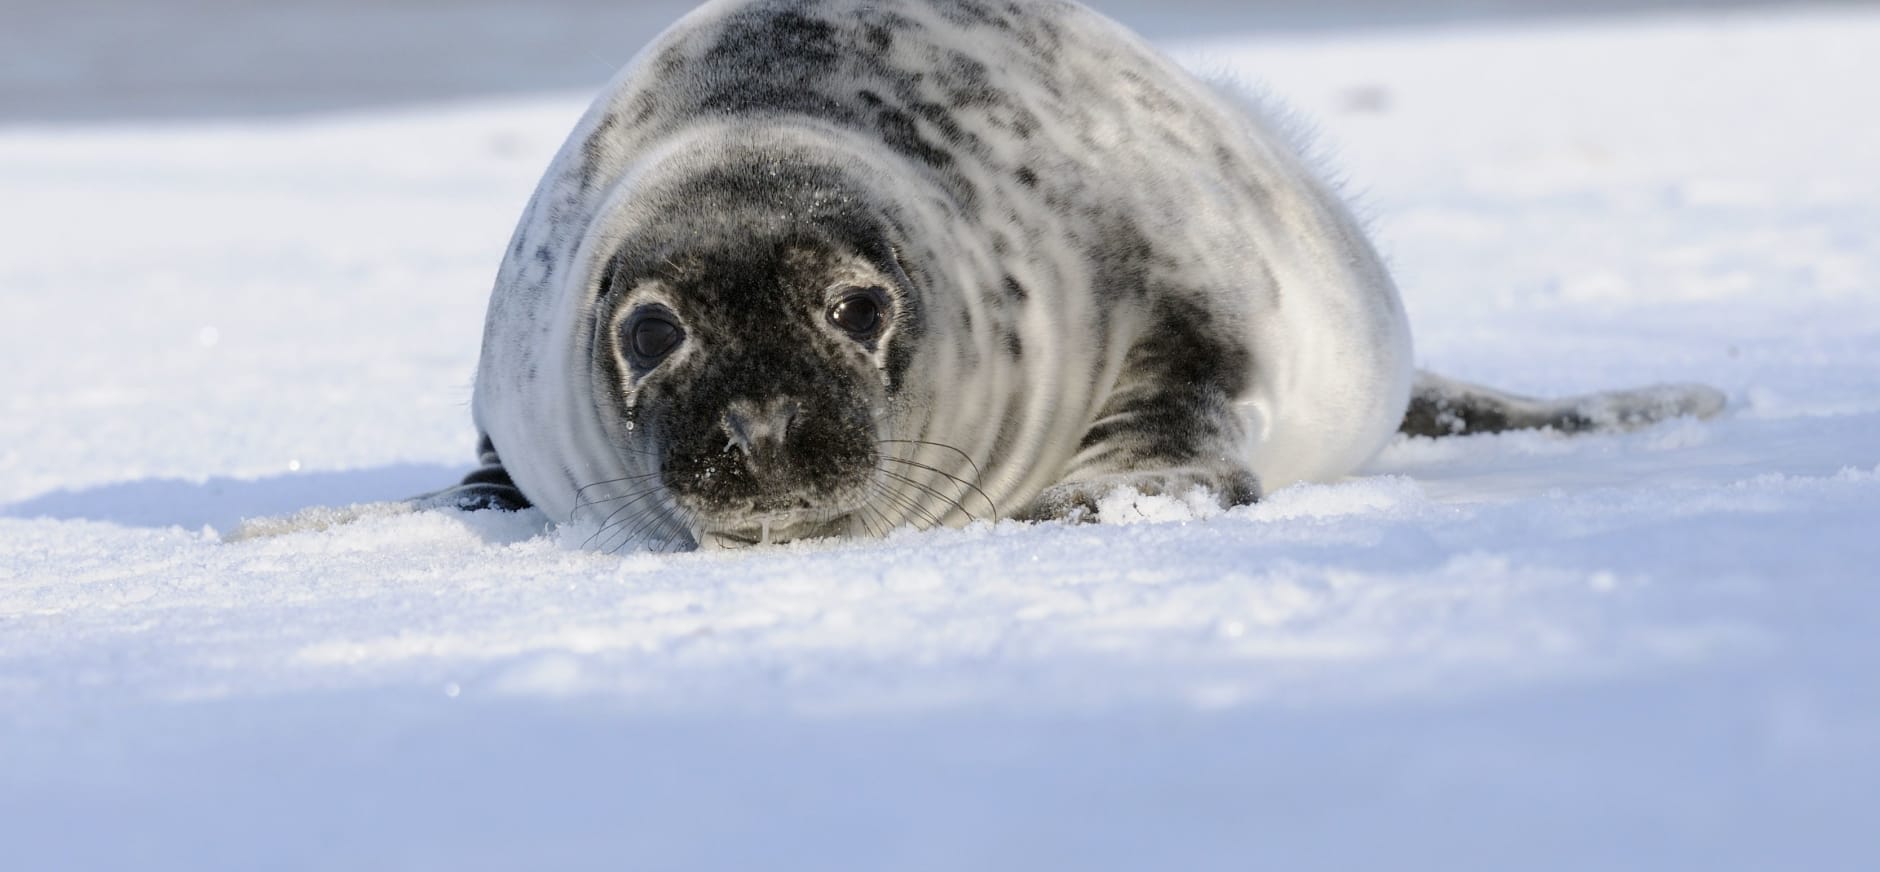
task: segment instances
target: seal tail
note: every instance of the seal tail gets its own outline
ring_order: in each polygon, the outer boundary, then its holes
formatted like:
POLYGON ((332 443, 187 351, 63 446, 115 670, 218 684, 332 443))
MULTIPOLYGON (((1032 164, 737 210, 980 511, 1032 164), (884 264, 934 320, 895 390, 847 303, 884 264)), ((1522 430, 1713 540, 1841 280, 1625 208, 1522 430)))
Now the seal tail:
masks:
POLYGON ((1434 437, 1499 432, 1521 429, 1551 429, 1564 433, 1627 431, 1683 415, 1708 420, 1721 412, 1727 403, 1722 392, 1699 384, 1668 384, 1555 399, 1526 397, 1419 371, 1400 431, 1408 435, 1434 437))

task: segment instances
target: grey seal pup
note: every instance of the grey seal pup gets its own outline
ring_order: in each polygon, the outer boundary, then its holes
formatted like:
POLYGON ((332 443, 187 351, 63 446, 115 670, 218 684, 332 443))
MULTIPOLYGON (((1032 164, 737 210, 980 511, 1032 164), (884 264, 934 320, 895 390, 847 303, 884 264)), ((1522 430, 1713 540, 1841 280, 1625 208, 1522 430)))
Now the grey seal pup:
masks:
POLYGON ((1722 396, 1702 386, 1670 386, 1561 401, 1531 400, 1415 372, 1407 318, 1390 276, 1357 220, 1255 103, 1193 77, 1112 20, 1067 0, 718 0, 701 6, 640 51, 581 119, 526 206, 491 296, 472 403, 484 466, 460 485, 419 499, 419 505, 514 509, 533 504, 558 521, 590 524, 595 548, 684 548, 829 536, 879 536, 896 527, 958 525, 984 518, 1091 519, 1103 494, 1123 486, 1153 493, 1205 488, 1224 505, 1248 504, 1275 487, 1348 475, 1399 431, 1434 435, 1529 427, 1621 427, 1721 409, 1722 396))

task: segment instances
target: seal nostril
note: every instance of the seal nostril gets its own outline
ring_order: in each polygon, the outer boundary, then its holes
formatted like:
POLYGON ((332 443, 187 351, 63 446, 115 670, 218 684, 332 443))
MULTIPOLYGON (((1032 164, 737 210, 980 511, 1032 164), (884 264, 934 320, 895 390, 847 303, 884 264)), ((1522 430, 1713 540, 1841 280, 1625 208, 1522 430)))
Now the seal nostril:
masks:
POLYGON ((728 439, 724 449, 727 453, 735 447, 748 459, 763 451, 780 447, 802 408, 796 400, 778 400, 761 407, 749 402, 734 402, 723 414, 720 424, 728 439))
POLYGON ((728 452, 734 447, 740 450, 748 458, 752 452, 751 424, 746 415, 740 410, 731 410, 726 412, 722 426, 729 438, 724 450, 728 452))

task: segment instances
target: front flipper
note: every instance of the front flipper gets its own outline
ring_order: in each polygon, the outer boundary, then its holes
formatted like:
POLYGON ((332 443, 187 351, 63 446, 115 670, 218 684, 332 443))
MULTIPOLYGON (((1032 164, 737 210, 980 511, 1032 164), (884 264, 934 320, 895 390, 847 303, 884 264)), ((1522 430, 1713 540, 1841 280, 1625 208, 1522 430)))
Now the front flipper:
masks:
POLYGON ((1259 482, 1251 471, 1241 470, 1235 472, 1189 467, 1106 474, 1061 483, 1046 489, 1016 516, 1019 520, 1087 522, 1099 520, 1099 501, 1116 491, 1130 489, 1147 496, 1167 495, 1178 496, 1202 486, 1213 494, 1223 508, 1256 503, 1260 497, 1259 482))
POLYGON ((463 511, 476 511, 490 509, 512 512, 529 508, 531 503, 516 486, 504 467, 488 434, 482 434, 479 439, 478 456, 481 467, 469 474, 458 485, 412 498, 408 502, 416 509, 455 509, 463 511))
POLYGON ((1400 431, 1408 435, 1433 437, 1547 428, 1564 433, 1632 430, 1682 415, 1706 420, 1720 413, 1726 405, 1724 394, 1710 387, 1692 384, 1660 385, 1637 389, 1597 393, 1555 400, 1524 397, 1419 371, 1400 431))
POLYGON ((1098 500, 1116 490, 1129 487, 1148 495, 1180 495, 1200 486, 1210 490, 1224 508, 1254 503, 1261 497, 1260 486, 1245 457, 1246 424, 1233 408, 1232 398, 1246 381, 1251 361, 1243 348, 1215 334, 1211 317, 1197 308, 1166 304, 1156 319, 1157 329, 1133 345, 1120 372, 1124 374, 1088 430, 1062 482, 1047 488, 1014 517, 1024 520, 1098 521, 1098 500))

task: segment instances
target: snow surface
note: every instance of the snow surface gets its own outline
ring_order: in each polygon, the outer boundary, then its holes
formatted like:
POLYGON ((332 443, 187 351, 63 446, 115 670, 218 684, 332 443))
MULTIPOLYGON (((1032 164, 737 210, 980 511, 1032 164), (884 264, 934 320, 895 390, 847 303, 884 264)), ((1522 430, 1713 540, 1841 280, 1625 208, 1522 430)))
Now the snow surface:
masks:
POLYGON ((4 868, 807 869, 1870 869, 1880 867, 1880 249, 1880 126, 1870 118, 1880 72, 1880 12, 1801 11, 1237 38, 1181 44, 1194 66, 1260 80, 1313 120, 1397 269, 1427 367, 1542 395, 1665 381, 1708 381, 1733 398, 1724 419, 1574 439, 1536 433, 1393 444, 1359 479, 1288 489, 1224 515, 1193 501, 1120 497, 1103 510, 1132 524, 986 527, 728 553, 618 556, 582 552, 538 515, 386 515, 319 532, 223 543, 241 518, 408 495, 452 480, 470 465, 467 401, 486 291, 515 216, 584 95, 288 121, 0 127, 0 404, 0 841, 4 868))

